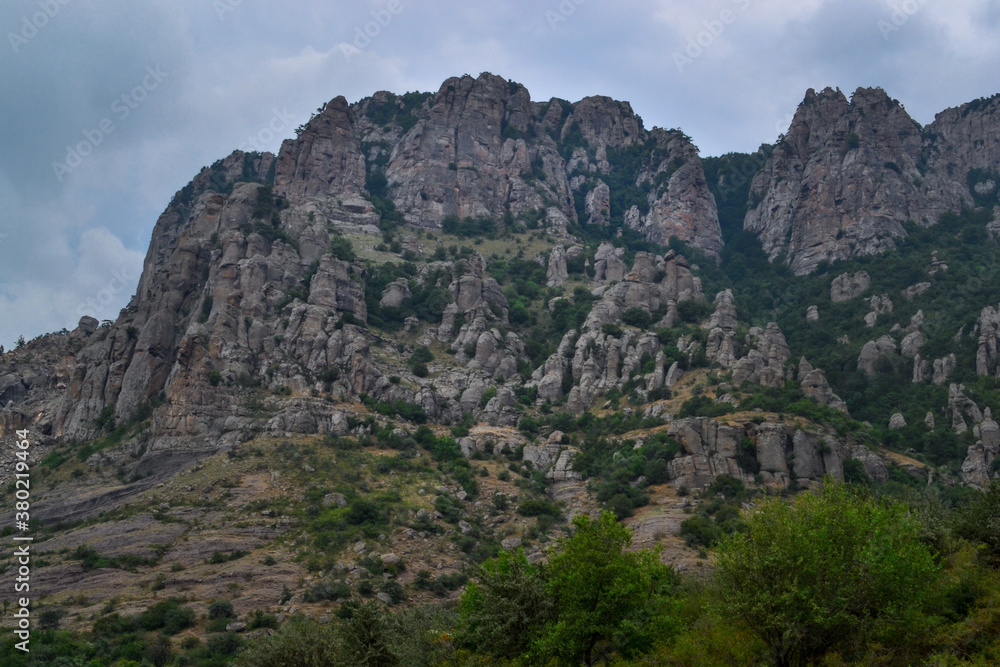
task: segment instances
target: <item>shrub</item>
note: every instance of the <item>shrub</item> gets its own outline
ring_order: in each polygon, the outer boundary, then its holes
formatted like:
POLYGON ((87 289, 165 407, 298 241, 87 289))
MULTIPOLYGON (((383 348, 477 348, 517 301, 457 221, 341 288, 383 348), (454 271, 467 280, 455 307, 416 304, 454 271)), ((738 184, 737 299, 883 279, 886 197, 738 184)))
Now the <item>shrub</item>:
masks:
POLYGON ((878 501, 849 486, 828 482, 820 492, 800 495, 793 505, 774 498, 746 516, 747 530, 720 539, 714 575, 721 595, 721 610, 733 622, 749 629, 768 646, 777 665, 805 664, 838 647, 848 651, 869 638, 904 645, 916 626, 920 607, 938 571, 929 548, 920 541, 920 525, 905 506, 878 501))
POLYGON ((523 516, 532 517, 549 516, 558 520, 562 515, 562 511, 559 505, 544 500, 526 499, 518 505, 517 512, 523 516))
POLYGON ((234 616, 234 611, 232 603, 227 600, 220 600, 210 604, 208 608, 208 619, 229 618, 234 616))
POLYGON ((633 307, 626 310, 622 315, 621 319, 624 324, 642 329, 646 329, 652 324, 652 317, 645 309, 638 307, 633 307))

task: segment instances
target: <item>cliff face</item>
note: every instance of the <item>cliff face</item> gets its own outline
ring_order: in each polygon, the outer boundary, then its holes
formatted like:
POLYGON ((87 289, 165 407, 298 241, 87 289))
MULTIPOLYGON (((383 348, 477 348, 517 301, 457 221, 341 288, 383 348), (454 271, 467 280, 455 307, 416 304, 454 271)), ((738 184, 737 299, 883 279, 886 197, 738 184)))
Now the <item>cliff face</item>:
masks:
POLYGON ((942 213, 996 200, 996 184, 988 177, 1000 168, 999 99, 976 102, 940 113, 932 124, 923 129, 881 89, 859 88, 849 101, 839 90, 828 89, 818 92, 808 91, 787 132, 751 185, 751 205, 744 222, 745 229, 757 234, 772 261, 781 255, 797 275, 811 272, 819 262, 880 253, 895 246, 895 240, 906 235, 901 223, 909 220, 925 227, 936 223, 942 213))
MULTIPOLYGON (((114 424, 124 429, 124 449, 90 454, 88 466, 116 468, 136 477, 140 491, 205 456, 261 435, 350 433, 357 399, 416 406, 429 421, 455 423, 467 414, 494 426, 517 426, 527 405, 547 410, 555 402, 580 415, 601 395, 616 392, 656 406, 690 366, 714 363, 733 379, 778 388, 795 378, 806 397, 845 411, 821 369, 789 367, 793 353, 776 323, 758 316, 739 331, 732 293, 719 292, 712 321, 699 335, 655 332, 691 324, 705 306, 699 269, 673 251, 657 253, 605 240, 617 234, 665 245, 674 236, 716 258, 723 246, 716 207, 696 148, 680 130, 646 129, 628 104, 603 97, 533 102, 524 86, 487 74, 448 79, 434 95, 378 93, 352 105, 340 96, 327 103, 276 155, 235 153, 199 173, 171 202, 155 225, 136 295, 113 324, 84 318, 75 331, 45 336, 0 359, 0 436, 29 426, 41 444, 93 441, 114 424), (489 224, 502 230, 532 230, 490 247, 448 248, 440 238, 441 226, 489 224), (514 268, 521 273, 502 286, 497 277, 514 268), (551 329, 530 328, 538 318, 553 321, 551 329), (433 361, 415 363, 418 350, 433 361)), ((944 112, 924 130, 880 90, 859 89, 851 101, 830 89, 807 95, 786 137, 753 182, 751 196, 760 201, 745 219, 773 259, 784 252, 795 273, 808 273, 822 260, 881 252, 905 234, 905 220, 931 225, 943 211, 996 202, 1000 150, 1000 102, 995 98, 944 112)), ((981 375, 997 375, 997 318, 983 310, 977 365, 981 375)), ((931 374, 911 337, 915 378, 931 374)), ((833 303, 868 288, 859 283, 839 285, 833 303)))

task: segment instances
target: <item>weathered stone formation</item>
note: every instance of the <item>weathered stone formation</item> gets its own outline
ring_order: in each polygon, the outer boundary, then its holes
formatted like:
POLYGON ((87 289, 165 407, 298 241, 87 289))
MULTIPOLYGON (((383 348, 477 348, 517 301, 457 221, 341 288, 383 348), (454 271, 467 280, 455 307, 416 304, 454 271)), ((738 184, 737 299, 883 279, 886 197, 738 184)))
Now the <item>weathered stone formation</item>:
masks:
POLYGON ((993 462, 1000 453, 1000 427, 993 419, 990 408, 986 408, 983 414, 982 419, 974 428, 974 434, 977 439, 976 444, 970 447, 961 468, 963 483, 983 491, 990 485, 993 474, 992 467, 993 462))
POLYGON ((782 331, 775 322, 769 322, 765 330, 758 327, 751 328, 746 337, 746 345, 749 349, 748 353, 733 365, 733 383, 737 386, 747 381, 773 387, 783 386, 786 379, 785 365, 791 355, 782 331))
POLYGON ((696 146, 682 132, 658 130, 646 131, 628 103, 600 96, 588 97, 564 109, 564 101, 532 102, 525 87, 490 74, 449 78, 425 104, 408 112, 418 120, 405 133, 394 121, 379 127, 371 119, 392 116, 389 112, 402 111, 402 102, 388 93, 379 93, 351 107, 359 132, 370 146, 384 141, 390 148, 372 148, 368 160, 384 159, 389 196, 411 225, 438 227, 446 215, 498 217, 507 212, 514 216, 544 211, 544 225, 562 235, 569 222, 607 226, 615 216, 653 242, 664 243, 673 235, 716 256, 723 245, 715 203, 709 192, 696 146), (612 194, 603 175, 614 170, 616 152, 652 141, 652 148, 635 182, 655 184, 643 206, 624 211, 611 211, 612 194), (578 221, 573 196, 578 192, 584 195, 584 219, 578 221), (561 155, 560 143, 571 144, 561 155))
POLYGON ((911 300, 925 293, 931 286, 931 282, 921 282, 906 288, 901 292, 904 298, 908 300, 911 300))
POLYGON ((858 369, 863 371, 869 376, 873 375, 875 371, 874 365, 880 357, 887 356, 895 356, 897 353, 897 345, 895 340, 889 335, 884 335, 876 341, 868 341, 863 347, 858 360, 858 369))
POLYGON ((730 368, 736 363, 737 357, 736 343, 737 311, 732 291, 728 289, 715 296, 715 309, 707 326, 709 333, 706 345, 706 355, 709 361, 720 364, 723 368, 730 368))
POLYGON ((703 417, 673 420, 667 433, 681 445, 681 451, 668 465, 668 478, 678 487, 705 487, 721 474, 730 475, 747 483, 755 483, 755 475, 740 465, 740 461, 756 461, 762 484, 770 486, 785 487, 794 479, 803 486, 818 481, 828 475, 840 480, 843 476, 843 461, 850 458, 861 460, 871 479, 883 481, 888 480, 888 471, 884 462, 866 447, 839 442, 830 435, 813 433, 774 422, 734 424, 703 417))
POLYGON ((601 301, 595 303, 580 331, 572 330, 565 335, 558 349, 532 377, 531 383, 538 387, 539 402, 560 400, 566 395, 564 387, 571 376, 574 385, 567 398, 567 408, 577 413, 583 412, 598 393, 624 384, 641 367, 644 354, 655 359, 655 370, 644 378, 647 391, 663 387, 668 375, 661 346, 655 334, 627 328, 617 337, 604 331, 604 325, 620 323, 622 314, 631 308, 639 308, 650 314, 663 310, 676 316, 676 303, 703 297, 700 280, 692 275, 685 259, 671 251, 662 257, 643 252, 637 252, 632 269, 626 273, 620 256, 610 244, 602 244, 596 255, 595 268, 606 276, 610 269, 613 276, 620 276, 615 284, 603 289, 601 301))
POLYGON ((864 318, 865 324, 870 328, 875 327, 879 315, 893 312, 893 304, 888 295, 876 295, 867 300, 872 309, 864 318))
POLYGON ((547 268, 546 284, 550 287, 556 287, 561 286, 568 277, 568 262, 578 258, 583 252, 583 247, 576 245, 567 248, 560 244, 555 246, 550 253, 546 266, 547 268))
POLYGON ((298 204, 308 198, 332 193, 358 199, 365 189, 366 161, 361 149, 361 138, 356 122, 355 113, 342 95, 325 104, 320 114, 313 117, 298 137, 284 141, 278 157, 274 181, 276 191, 298 204))
POLYGON ((806 359, 801 357, 798 369, 798 379, 805 395, 821 405, 828 406, 833 409, 849 414, 847 405, 839 396, 834 393, 829 385, 823 370, 812 367, 806 359))
POLYGON ((656 185, 649 197, 649 212, 644 215, 634 206, 631 215, 626 214, 626 224, 643 234, 648 240, 665 245, 672 235, 715 256, 723 247, 721 228, 710 221, 718 219, 715 201, 707 189, 702 164, 696 148, 681 131, 655 129, 649 134, 656 144, 650 163, 637 180, 650 182, 656 185))
POLYGON ((978 326, 980 334, 976 360, 976 371, 978 376, 991 376, 1000 377, 1000 307, 995 309, 987 305, 983 310, 978 321, 978 326))
POLYGON ((595 253, 594 264, 594 279, 599 282, 617 282, 622 280, 626 274, 627 268, 623 260, 624 254, 624 248, 617 248, 608 242, 602 242, 595 253))
MULTIPOLYGON (((925 226, 935 224, 942 213, 974 204, 967 176, 972 169, 1000 171, 1000 97, 977 101, 938 114, 934 122, 923 129, 881 89, 859 88, 849 101, 842 92, 828 88, 818 93, 810 89, 798 108, 787 133, 778 141, 773 153, 751 184, 751 205, 744 228, 757 234, 772 260, 785 251, 787 262, 796 274, 808 274, 821 262, 880 253, 895 247, 895 240, 906 235, 901 223, 909 220, 925 226)), ((977 182, 976 197, 997 200, 987 181, 977 182)))
POLYGON ((448 287, 455 300, 446 307, 436 333, 439 340, 449 342, 458 360, 468 362, 467 368, 480 370, 488 377, 502 380, 516 374, 516 359, 523 351, 523 345, 518 336, 512 332, 502 333, 499 327, 507 326, 508 302, 496 280, 485 275, 486 261, 479 253, 473 253, 469 260, 459 262, 457 267, 459 275, 448 287))
POLYGON ((871 286, 871 280, 869 275, 866 271, 861 271, 853 274, 844 273, 839 275, 832 281, 830 293, 831 301, 835 303, 847 301, 859 296, 871 286))
POLYGON ((949 387, 949 409, 952 415, 952 427, 955 432, 959 434, 967 432, 969 427, 965 419, 967 416, 974 424, 983 421, 983 414, 974 401, 964 395, 965 387, 961 384, 951 384, 949 387))

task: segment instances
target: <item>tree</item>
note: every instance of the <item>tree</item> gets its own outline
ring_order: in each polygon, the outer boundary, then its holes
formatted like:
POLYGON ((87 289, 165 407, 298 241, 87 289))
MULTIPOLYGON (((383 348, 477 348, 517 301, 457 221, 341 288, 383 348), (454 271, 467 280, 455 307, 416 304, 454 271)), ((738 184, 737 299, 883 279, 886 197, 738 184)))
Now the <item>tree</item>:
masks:
POLYGON ((1000 561, 1000 483, 994 482, 987 491, 980 493, 965 506, 961 510, 956 518, 955 527, 955 534, 966 539, 984 544, 988 549, 990 558, 996 561, 1000 561))
POLYGON ((553 606, 540 569, 528 562, 521 548, 515 553, 503 550, 497 558, 486 560, 479 569, 475 581, 469 584, 460 601, 459 640, 480 652, 500 659, 513 659, 527 652, 532 641, 537 638, 545 624, 552 616, 553 606))
POLYGON ((340 648, 335 628, 328 624, 321 624, 315 621, 294 619, 282 625, 274 635, 266 636, 248 644, 237 658, 234 664, 244 667, 283 667, 287 665, 295 665, 299 667, 324 667, 339 664, 340 648))
POLYGON ((903 642, 912 619, 938 570, 929 548, 920 541, 920 524, 903 505, 875 500, 862 489, 828 481, 819 492, 802 494, 793 505, 774 498, 746 515, 747 531, 726 536, 719 543, 714 574, 721 598, 720 612, 757 635, 769 648, 778 667, 807 663, 834 648, 850 649, 875 636, 903 642))
POLYGON ((561 551, 551 556, 546 572, 548 587, 556 607, 556 617, 548 623, 543 636, 535 643, 536 652, 541 656, 577 665, 581 660, 587 665, 593 665, 595 659, 614 653, 626 656, 649 650, 655 641, 664 639, 677 632, 672 599, 668 596, 678 581, 673 569, 660 563, 658 552, 645 550, 630 552, 625 550, 631 543, 631 531, 618 523, 614 513, 604 511, 596 521, 583 514, 574 518, 575 534, 563 542, 561 551))
POLYGON ((345 664, 357 665, 359 667, 394 667, 401 663, 392 648, 394 619, 377 604, 373 602, 360 602, 353 607, 351 617, 343 625, 341 632, 344 644, 345 664))

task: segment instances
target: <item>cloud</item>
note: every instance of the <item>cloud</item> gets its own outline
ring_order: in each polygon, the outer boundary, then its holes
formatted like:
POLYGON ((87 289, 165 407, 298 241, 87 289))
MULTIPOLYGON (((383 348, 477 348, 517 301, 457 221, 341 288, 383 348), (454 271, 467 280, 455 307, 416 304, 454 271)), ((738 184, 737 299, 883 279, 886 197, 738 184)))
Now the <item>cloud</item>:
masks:
POLYGON ((24 273, 0 285, 0 310, 5 314, 0 323, 0 343, 10 348, 20 334, 30 338, 43 332, 74 328, 80 317, 87 315, 103 319, 115 319, 120 309, 132 296, 141 271, 144 253, 127 249, 119 238, 105 228, 86 229, 75 248, 68 247, 64 238, 54 238, 47 248, 33 247, 30 254, 40 257, 40 252, 49 252, 60 261, 52 261, 48 272, 24 273))

